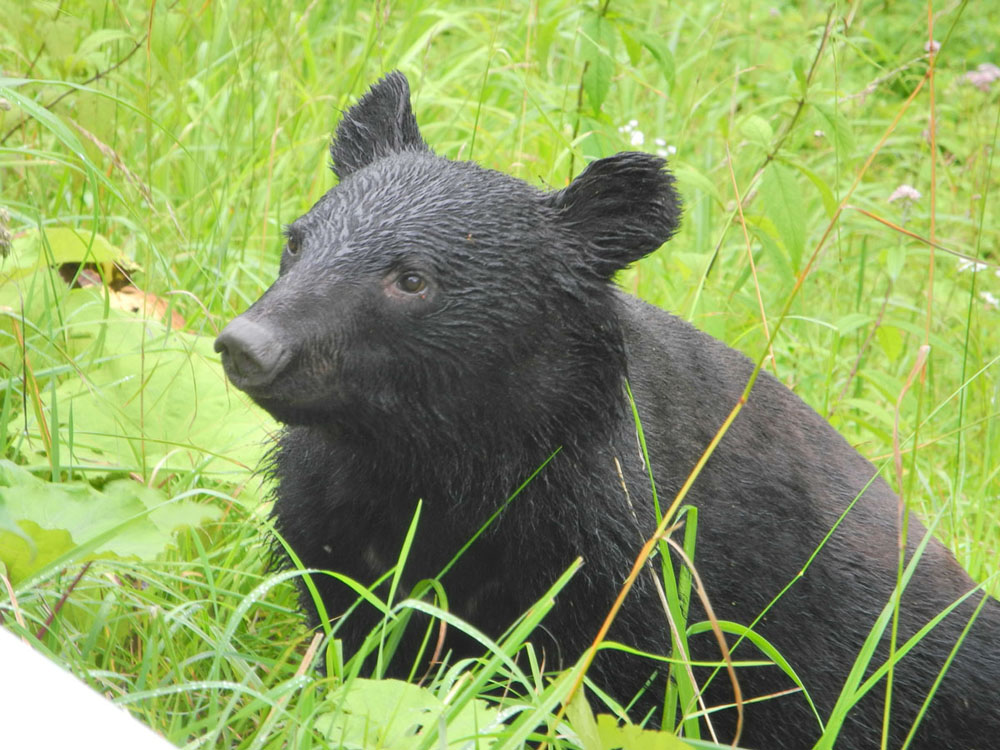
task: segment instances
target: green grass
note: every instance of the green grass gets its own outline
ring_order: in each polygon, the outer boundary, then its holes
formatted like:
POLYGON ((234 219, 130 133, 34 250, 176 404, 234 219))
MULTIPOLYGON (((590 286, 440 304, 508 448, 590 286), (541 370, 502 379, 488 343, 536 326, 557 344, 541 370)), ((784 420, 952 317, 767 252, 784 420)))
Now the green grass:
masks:
MULTIPOLYGON (((0 98, 0 197, 14 245, 0 267, 0 420, 4 457, 57 484, 131 477, 153 488, 163 501, 197 500, 218 517, 180 535, 168 551, 143 545, 133 557, 110 557, 78 529, 19 525, 0 503, 0 540, 13 595, 0 593, 0 617, 175 742, 233 747, 320 747, 339 719, 326 697, 334 683, 300 676, 308 642, 290 582, 266 572, 265 491, 253 474, 272 423, 226 385, 209 343, 222 324, 254 300, 276 274, 281 229, 333 185, 326 148, 340 113, 383 72, 397 67, 409 75, 423 135, 440 155, 471 159, 543 186, 561 187, 591 159, 634 147, 668 152, 686 203, 683 230, 665 248, 622 275, 621 284, 751 355, 769 368, 875 462, 973 575, 997 592, 1000 554, 1000 291, 996 148, 1000 108, 1000 81, 978 89, 965 75, 983 63, 1000 63, 1000 34, 989 3, 934 3, 933 35, 941 44, 929 77, 927 5, 913 1, 838 3, 547 1, 496 3, 248 3, 24 2, 0 0, 0 98), (128 298, 103 293, 101 284, 71 291, 51 265, 95 260, 100 282, 122 281, 107 261, 118 252, 129 260, 134 284, 184 319, 175 333, 128 311, 128 298), (889 200, 903 183, 920 191, 918 200, 889 200), (925 343, 928 362, 907 385, 925 343), (78 241, 50 230, 75 228, 78 241), (20 543, 17 567, 6 557, 20 543)), ((431 681, 436 696, 451 695, 449 722, 482 724, 475 697, 497 680, 529 690, 515 718, 491 731, 512 747, 532 737, 568 689, 568 677, 549 686, 529 653, 508 664, 527 632, 518 631, 471 680, 452 664, 431 681)), ((582 733, 588 712, 576 708, 569 720, 582 733)), ((117 534, 135 534, 125 514, 117 534)))

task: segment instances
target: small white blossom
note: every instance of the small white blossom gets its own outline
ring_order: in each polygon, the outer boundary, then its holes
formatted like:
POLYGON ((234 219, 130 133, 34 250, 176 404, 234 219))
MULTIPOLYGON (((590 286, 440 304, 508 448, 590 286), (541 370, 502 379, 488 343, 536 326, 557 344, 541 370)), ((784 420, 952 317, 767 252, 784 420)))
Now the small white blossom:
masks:
POLYGON ((656 150, 656 153, 658 157, 664 158, 668 155, 666 149, 661 148, 656 150))
POLYGON ((924 50, 927 54, 932 52, 936 53, 940 50, 941 44, 937 40, 932 40, 924 44, 924 50))
POLYGON ((892 203, 898 200, 903 200, 909 202, 914 202, 918 200, 922 197, 921 193, 909 184, 902 184, 895 189, 888 199, 888 202, 892 203))
POLYGON ((666 151, 667 149, 668 154, 672 155, 676 154, 677 150, 676 146, 672 145, 668 145, 666 151))
POLYGON ((960 259, 957 270, 960 272, 971 270, 973 274, 988 268, 987 264, 967 259, 960 259))
POLYGON ((980 297, 985 301, 987 305, 996 309, 1000 310, 1000 300, 994 295, 988 291, 980 291, 980 297))
POLYGON ((644 134, 638 130, 631 131, 630 142, 632 146, 639 146, 643 145, 644 141, 644 134))
POLYGON ((815 138, 821 139, 820 138, 825 138, 825 133, 824 131, 820 129, 816 129, 813 134, 815 138))
POLYGON ((665 139, 661 138, 662 137, 658 137, 654 139, 654 141, 655 145, 662 148, 666 146, 667 145, 665 139))

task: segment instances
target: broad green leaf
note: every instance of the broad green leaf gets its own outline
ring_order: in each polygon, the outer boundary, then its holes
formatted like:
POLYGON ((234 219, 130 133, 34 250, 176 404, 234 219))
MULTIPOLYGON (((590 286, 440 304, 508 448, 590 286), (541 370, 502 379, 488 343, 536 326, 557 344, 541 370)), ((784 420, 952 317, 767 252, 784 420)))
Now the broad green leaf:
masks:
POLYGON ((904 335, 898 327, 889 325, 881 325, 876 332, 876 338, 880 346, 890 360, 893 361, 897 360, 903 351, 904 341, 904 335))
POLYGON ((316 721, 316 729, 339 748, 362 750, 381 748, 415 748, 426 739, 428 731, 444 731, 446 736, 438 737, 434 746, 441 748, 461 748, 499 722, 496 710, 479 700, 471 700, 457 715, 453 715, 445 727, 439 720, 448 706, 429 689, 398 680, 373 680, 357 678, 332 693, 327 700, 331 708, 316 721))
POLYGON ((0 510, 20 527, 20 533, 0 530, 0 557, 7 566, 14 581, 20 581, 71 550, 121 527, 87 554, 82 559, 111 555, 149 560, 161 553, 172 540, 173 531, 183 526, 200 524, 203 520, 220 517, 219 509, 186 499, 169 502, 162 492, 129 479, 116 479, 109 482, 100 490, 84 482, 52 483, 37 478, 26 469, 6 460, 0 460, 0 510))
POLYGON ((545 21, 539 20, 536 28, 535 58, 544 70, 548 61, 551 47, 553 43, 556 39, 560 21, 562 20, 559 15, 553 15, 553 17, 545 21))
POLYGON ((658 64, 661 72, 667 84, 673 86, 675 79, 675 64, 673 55, 664 37, 646 32, 639 32, 636 36, 641 43, 651 54, 658 64))
POLYGON ((578 738, 584 750, 602 750, 603 746, 593 712, 586 699, 584 691, 580 688, 566 707, 566 715, 578 738))
POLYGON ((583 24, 583 40, 582 47, 583 57, 586 67, 583 77, 583 87, 594 113, 599 113, 609 91, 611 79, 614 71, 614 55, 615 30, 607 19, 594 12, 588 14, 583 24))
POLYGON ((845 397, 841 402, 841 409, 852 409, 860 412, 862 416, 858 417, 870 430, 886 438, 890 435, 895 416, 892 410, 886 407, 885 403, 871 399, 852 397, 845 397))
POLYGON ((706 193, 719 205, 723 205, 723 201, 716 184, 702 171, 687 162, 677 162, 671 161, 670 168, 682 192, 694 188, 698 189, 706 193))
POLYGON ((841 317, 834 323, 840 336, 846 336, 860 327, 868 325, 872 319, 869 314, 857 312, 852 312, 841 317))
MULTIPOLYGON (((49 415, 57 405, 58 425, 47 425, 60 442, 61 456, 70 458, 77 465, 87 465, 106 471, 137 471, 146 474, 155 466, 160 470, 194 471, 237 484, 246 482, 259 465, 276 423, 246 397, 228 384, 210 337, 171 331, 157 321, 113 309, 105 310, 101 290, 89 288, 70 291, 66 305, 67 347, 75 362, 85 364, 85 375, 74 372, 53 390, 46 389, 41 398, 49 415)), ((37 451, 43 448, 37 422, 31 413, 26 418, 29 443, 37 451)), ((32 454, 26 446, 21 453, 32 454)))
POLYGON ((893 281, 898 279, 906 262, 907 254, 907 248, 901 243, 897 243, 887 248, 885 255, 885 263, 888 274, 893 281))
MULTIPOLYGON (((29 520, 24 520, 19 522, 17 532, 0 531, 0 560, 6 569, 11 583, 16 585, 64 555, 75 547, 71 534, 64 529, 46 529, 29 520)), ((0 505, 4 504, 0 498, 0 505)))
POLYGON ((30 539, 20 528, 7 509, 5 504, 0 503, 0 532, 6 531, 14 534, 20 536, 27 541, 30 539))
POLYGON ((629 750, 691 750, 695 746, 684 740, 669 733, 649 730, 630 724, 619 726, 616 718, 607 714, 602 714, 597 717, 597 727, 602 747, 610 749, 621 748, 629 750))
POLYGON ((820 193, 821 199, 828 217, 832 219, 835 215, 838 207, 838 202, 834 196, 832 190, 825 180, 812 170, 797 162, 783 162, 781 162, 796 169, 804 175, 810 180, 820 193))
POLYGON ((794 56, 792 63, 792 68, 796 81, 798 82, 800 94, 805 94, 808 85, 806 67, 807 69, 807 61, 801 54, 794 56))
POLYGON ((103 46, 122 39, 133 40, 132 34, 123 30, 109 29, 101 29, 92 33, 80 43, 77 52, 80 56, 85 56, 100 49, 103 46))
POLYGON ((630 64, 634 66, 640 64, 643 44, 625 28, 621 28, 620 30, 623 43, 626 49, 630 64))
POLYGON ((770 148, 771 142, 773 138, 773 130, 768 122, 762 117, 755 115, 750 115, 739 124, 739 133, 747 140, 761 147, 766 150, 770 148))
POLYGON ((746 217, 748 224, 754 228, 753 236, 759 241, 768 259, 774 262, 786 282, 794 282, 796 273, 787 255, 779 245, 777 241, 777 229, 769 217, 754 215, 750 215, 746 217))
POLYGON ((848 158, 853 154, 855 146, 852 129, 848 120, 836 110, 824 104, 813 103, 813 107, 820 116, 832 138, 835 148, 842 159, 848 158))
POLYGON ((767 169, 761 182, 759 199, 766 214, 772 220, 783 243, 793 269, 798 272, 805 243, 805 214, 801 190, 792 172, 780 163, 772 162, 767 169))
POLYGON ((102 267, 109 273, 113 263, 125 269, 136 269, 135 264, 118 248, 100 234, 69 227, 48 227, 44 231, 32 230, 13 242, 10 256, 0 266, 0 287, 23 278, 41 268, 69 263, 76 264, 90 263, 102 267))

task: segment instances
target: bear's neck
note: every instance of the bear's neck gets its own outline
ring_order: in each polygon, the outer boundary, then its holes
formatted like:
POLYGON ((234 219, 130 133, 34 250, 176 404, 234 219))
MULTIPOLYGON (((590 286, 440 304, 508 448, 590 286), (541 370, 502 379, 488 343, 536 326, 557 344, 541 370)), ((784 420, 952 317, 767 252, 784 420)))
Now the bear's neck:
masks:
MULTIPOLYGON (((561 454, 559 465, 575 464, 578 456, 592 455, 595 444, 606 446, 620 434, 623 419, 631 420, 625 386, 626 368, 623 339, 618 321, 603 319, 598 330, 587 328, 559 334, 538 348, 548 354, 535 357, 487 382, 470 384, 462 393, 444 395, 450 400, 443 409, 418 408, 398 421, 336 425, 336 439, 352 442, 353 452, 370 472, 378 474, 388 491, 397 496, 410 494, 431 501, 466 504, 478 497, 491 505, 511 494, 554 456, 561 454)), ((548 466, 542 471, 551 475, 554 466, 548 466)))

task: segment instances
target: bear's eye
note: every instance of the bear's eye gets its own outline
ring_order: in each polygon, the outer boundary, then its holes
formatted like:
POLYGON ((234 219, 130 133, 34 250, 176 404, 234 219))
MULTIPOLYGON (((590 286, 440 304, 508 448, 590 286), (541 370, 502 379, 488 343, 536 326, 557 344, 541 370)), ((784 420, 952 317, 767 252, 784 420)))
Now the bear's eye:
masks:
POLYGON ((418 294, 424 291, 427 286, 426 282, 422 276, 413 272, 407 272, 400 275, 396 281, 396 285, 400 290, 409 294, 418 294))
POLYGON ((289 236, 286 243, 286 251, 289 256, 293 257, 297 255, 299 251, 299 244, 297 239, 293 237, 289 236))

